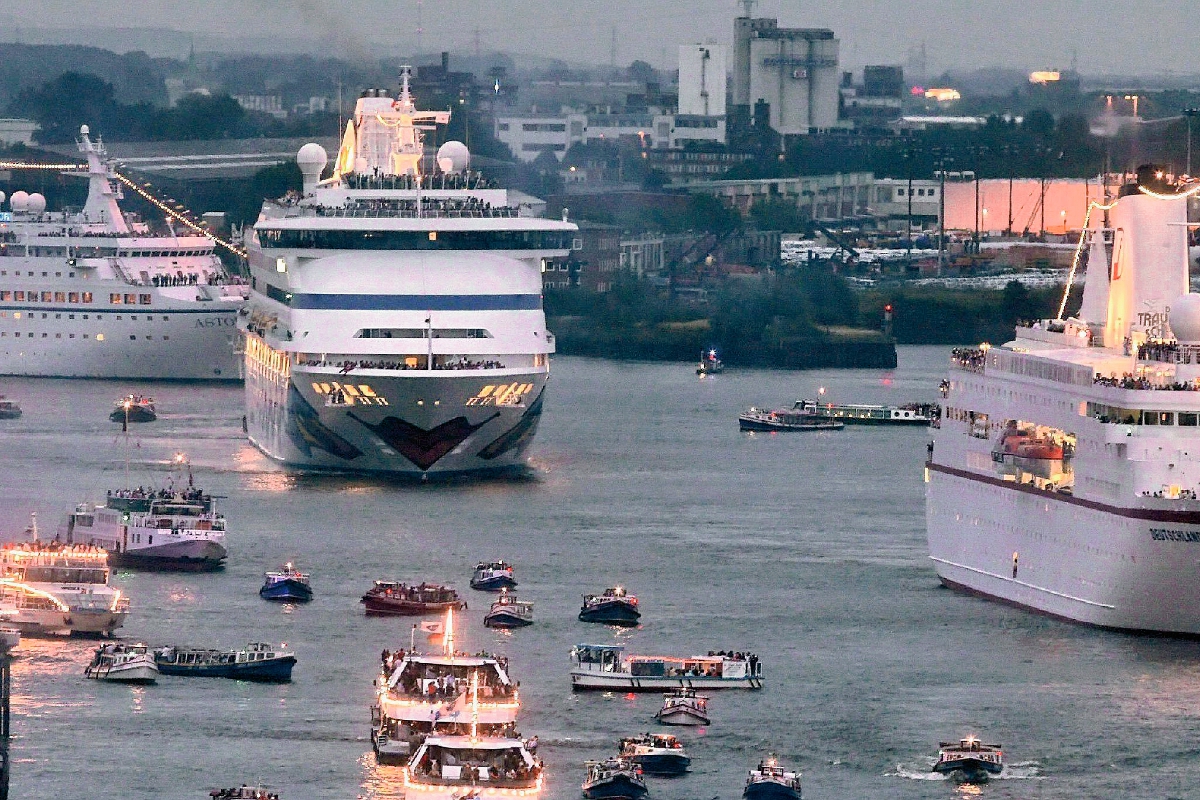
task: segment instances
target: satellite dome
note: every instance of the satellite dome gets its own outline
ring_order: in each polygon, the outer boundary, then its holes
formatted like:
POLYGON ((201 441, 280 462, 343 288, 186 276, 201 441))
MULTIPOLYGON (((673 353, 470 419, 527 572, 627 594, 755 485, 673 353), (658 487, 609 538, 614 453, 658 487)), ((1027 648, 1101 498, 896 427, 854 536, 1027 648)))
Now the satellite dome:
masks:
POLYGON ((1177 340, 1182 343, 1200 343, 1200 294, 1190 293, 1181 296, 1172 301, 1169 314, 1169 325, 1177 340))
POLYGON ((29 195, 24 191, 18 190, 11 195, 10 202, 10 207, 13 212, 23 212, 27 210, 28 206, 29 195))
POLYGON ((90 132, 89 126, 85 124, 80 126, 80 134, 83 136, 87 136, 90 132))
POLYGON ((470 159, 470 154, 466 145, 459 141, 451 140, 443 144, 437 151, 437 164, 444 173, 459 173, 464 171, 469 167, 470 159))
POLYGON ((46 198, 41 193, 33 193, 28 196, 26 207, 29 212, 39 214, 45 211, 46 207, 46 198))
POLYGON ((1 203, 2 205, 6 198, 6 196, 4 192, 0 191, 0 205, 1 203))
POLYGON ((328 161, 327 151, 319 144, 310 142, 301 147, 297 154, 296 160, 303 177, 303 190, 306 194, 314 190, 320 180, 321 175, 328 161))

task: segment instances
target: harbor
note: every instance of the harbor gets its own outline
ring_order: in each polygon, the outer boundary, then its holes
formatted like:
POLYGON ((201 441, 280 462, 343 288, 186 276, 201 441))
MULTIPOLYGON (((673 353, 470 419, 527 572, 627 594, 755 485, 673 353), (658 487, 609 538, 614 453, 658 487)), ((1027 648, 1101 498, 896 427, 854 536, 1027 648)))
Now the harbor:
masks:
POLYGON ((116 569, 111 582, 132 600, 123 640, 233 650, 253 641, 283 643, 298 656, 290 684, 259 684, 161 675, 154 686, 119 686, 83 677, 95 640, 23 638, 13 661, 13 796, 74 796, 75 774, 98 769, 94 755, 62 746, 63 735, 102 740, 121 756, 104 760, 99 798, 156 798, 141 776, 155 774, 183 798, 246 782, 288 798, 394 800, 403 793, 402 765, 375 764, 369 714, 383 649, 437 646, 412 625, 439 617, 367 617, 358 598, 380 577, 457 586, 471 608, 456 614, 456 649, 504 654, 520 687, 519 733, 539 736, 548 800, 575 800, 585 775, 584 761, 613 757, 618 739, 647 731, 679 734, 692 761, 687 777, 647 780, 652 798, 738 798, 748 774, 769 752, 803 776, 805 798, 923 799, 951 797, 951 786, 929 779, 939 741, 973 734, 1006 744, 1007 771, 985 791, 1065 800, 1101 787, 1146 786, 1183 797, 1195 776, 1182 760, 1163 770, 1143 733, 1148 718, 1164 736, 1186 739, 1191 722, 1176 710, 1195 701, 1193 644, 1114 637, 939 589, 927 557, 922 476, 925 434, 908 428, 848 426, 835 437, 748 437, 730 423, 750 397, 797 398, 819 381, 835 397, 884 405, 936 400, 947 349, 902 347, 896 371, 813 372, 801 385, 788 373, 740 369, 702 382, 686 367, 568 358, 555 360, 555 402, 547 404, 528 480, 407 485, 347 475, 298 475, 284 471, 244 441, 235 386, 120 386, 106 382, 10 380, 3 392, 21 401, 26 413, 5 428, 15 446, 0 455, 0 515, 8 532, 23 530, 33 510, 46 525, 124 481, 125 457, 105 416, 113 398, 133 389, 154 394, 166 413, 135 431, 131 475, 170 475, 173 454, 186 449, 199 487, 217 496, 231 527, 227 565, 220 573, 185 573, 116 569), (752 651, 762 657, 763 690, 711 692, 704 731, 656 724, 664 693, 570 692, 570 649, 597 640, 657 655, 705 655, 711 650, 752 651), (518 596, 536 603, 537 623, 515 633, 483 628, 482 618, 494 596, 467 589, 476 564, 499 555, 517 567, 518 596), (638 595, 642 626, 621 631, 577 620, 581 596, 619 585, 638 595), (257 594, 265 573, 290 560, 312 575, 315 601, 301 605, 265 603, 257 594), (1115 741, 1132 758, 1115 773, 1062 738, 1064 728, 1081 739, 1115 741), (796 481, 797 471, 823 470, 820 482, 796 481), (974 652, 972 661, 941 658, 947 652, 974 652), (722 497, 720 504, 696 502, 703 493, 722 497))

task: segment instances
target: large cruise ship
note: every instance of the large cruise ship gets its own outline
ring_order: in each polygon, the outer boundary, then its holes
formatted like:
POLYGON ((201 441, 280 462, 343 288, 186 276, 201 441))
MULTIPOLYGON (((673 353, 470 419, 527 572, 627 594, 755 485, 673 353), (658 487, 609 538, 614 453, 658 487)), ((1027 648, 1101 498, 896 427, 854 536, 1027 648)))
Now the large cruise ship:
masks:
POLYGON ((328 156, 317 144, 306 144, 297 155, 304 181, 303 194, 265 203, 248 245, 252 277, 251 299, 238 326, 244 331, 247 426, 251 441, 269 456, 291 465, 420 475, 506 470, 521 466, 539 420, 554 342, 546 328, 541 295, 541 272, 548 260, 568 256, 578 228, 570 222, 537 218, 507 190, 492 187, 469 168, 469 153, 461 142, 445 142, 432 160, 424 154, 424 133, 448 122, 450 113, 416 111, 405 68, 398 98, 376 89, 359 98, 330 177, 320 181, 328 156))
POLYGON ((171 229, 154 230, 120 208, 122 181, 109 163, 102 142, 91 140, 87 126, 82 126, 77 145, 87 161, 86 169, 64 165, 63 173, 89 181, 87 199, 81 210, 48 212, 44 196, 16 190, 8 200, 9 211, 0 213, 0 374, 29 376, 196 380, 238 380, 236 314, 244 302, 248 287, 232 282, 215 251, 213 238, 193 232, 179 236, 171 229))
POLYGON ((1066 619, 1114 629, 1200 635, 1200 365, 1200 295, 1189 293, 1187 198, 1200 192, 1200 184, 1176 185, 1160 170, 1142 167, 1109 206, 1092 206, 1075 261, 1087 254, 1082 306, 1076 317, 1040 321, 1016 328, 1016 339, 1002 346, 954 351, 948 380, 943 382, 944 410, 925 469, 929 553, 944 584, 1066 619))

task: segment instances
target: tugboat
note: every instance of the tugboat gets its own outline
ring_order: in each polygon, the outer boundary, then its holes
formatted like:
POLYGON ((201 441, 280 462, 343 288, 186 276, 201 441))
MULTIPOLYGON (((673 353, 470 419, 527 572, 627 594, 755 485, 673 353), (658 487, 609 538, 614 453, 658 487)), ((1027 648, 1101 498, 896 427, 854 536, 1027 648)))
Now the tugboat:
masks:
POLYGON ((519 600, 509 590, 502 590, 501 595, 493 602, 489 611, 484 618, 484 626, 491 628, 509 629, 525 627, 533 624, 533 603, 529 601, 519 600))
POLYGON ((603 594, 595 595, 584 595, 584 601, 578 619, 587 622, 594 622, 622 626, 637 626, 640 616, 637 597, 628 593, 623 587, 617 586, 605 590, 603 594))
POLYGON ((501 560, 490 562, 482 562, 477 565, 470 583, 472 589, 484 591, 497 591, 514 588, 518 585, 513 576, 514 570, 513 565, 501 560))
POLYGON ((786 770, 779 765, 775 754, 770 754, 768 758, 760 762, 757 768, 749 771, 742 797, 746 800, 801 800, 801 773, 786 770))
POLYGON ((699 696, 693 688, 684 687, 664 695, 663 705, 654 717, 660 724, 678 726, 702 726, 712 724, 708 712, 708 696, 699 696))
POLYGON ((622 738, 619 743, 619 757, 641 768, 646 774, 664 776, 677 776, 685 774, 690 766, 691 760, 684 752, 682 745, 674 735, 645 733, 639 736, 622 738))
POLYGON ((137 394, 131 394, 114 402, 114 409, 110 415, 110 420, 114 422, 133 423, 143 423, 156 421, 155 403, 153 398, 137 394))
POLYGON ((424 583, 412 586, 397 581, 377 580, 374 585, 359 601, 365 605, 367 615, 420 615, 465 609, 467 604, 462 600, 454 589, 445 585, 424 583))
POLYGON ((988 781, 989 777, 1000 773, 1003 768, 1003 759, 1002 744, 984 744, 977 737, 969 736, 957 742, 940 742, 938 759, 933 768, 934 772, 948 775, 959 783, 983 783, 988 781))
POLYGON ((713 374, 718 374, 723 372, 723 363, 717 356, 716 349, 701 353, 700 360, 696 370, 696 374, 701 376, 713 374))
POLYGON ((279 572, 268 572, 264 574, 264 584, 260 589, 259 593, 261 597, 267 600, 279 602, 308 602, 312 600, 313 594, 310 583, 310 575, 296 570, 291 562, 287 562, 279 572))
POLYGON ((610 758, 604 761, 586 761, 587 777, 582 786, 582 795, 589 800, 639 800, 647 795, 648 790, 642 776, 642 770, 626 760, 618 758, 610 758))
POLYGON ((739 415, 739 427, 741 431, 762 432, 795 432, 839 430, 845 428, 842 421, 820 418, 806 411, 771 410, 752 406, 749 410, 739 415))
POLYGON ((282 645, 278 646, 262 643, 250 643, 244 648, 237 650, 221 650, 165 646, 154 651, 153 656, 159 671, 165 675, 192 677, 219 677, 261 682, 283 683, 290 682, 292 670, 296 662, 295 654, 282 645))
POLYGON ((108 643, 97 649, 92 661, 84 670, 85 677, 92 679, 134 684, 155 684, 159 671, 145 644, 126 645, 117 643, 108 643))
POLYGON ((22 416, 22 410, 19 404, 15 401, 7 399, 2 395, 0 395, 0 419, 14 419, 22 416))

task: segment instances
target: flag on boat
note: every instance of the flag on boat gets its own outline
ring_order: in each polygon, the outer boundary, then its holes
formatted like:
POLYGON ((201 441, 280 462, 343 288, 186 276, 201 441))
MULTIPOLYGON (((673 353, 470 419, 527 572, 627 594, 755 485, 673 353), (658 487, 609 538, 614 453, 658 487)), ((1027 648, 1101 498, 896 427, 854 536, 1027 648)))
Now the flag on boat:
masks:
POLYGON ((440 621, 422 621, 419 627, 422 632, 430 634, 444 634, 444 624, 440 621))

